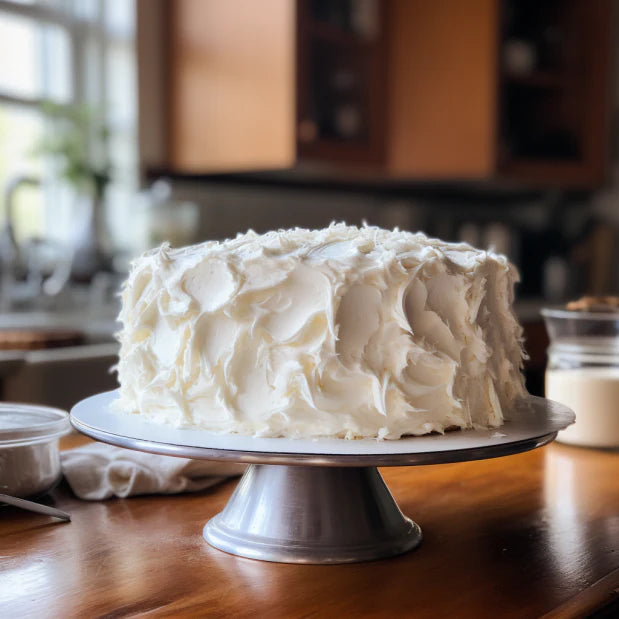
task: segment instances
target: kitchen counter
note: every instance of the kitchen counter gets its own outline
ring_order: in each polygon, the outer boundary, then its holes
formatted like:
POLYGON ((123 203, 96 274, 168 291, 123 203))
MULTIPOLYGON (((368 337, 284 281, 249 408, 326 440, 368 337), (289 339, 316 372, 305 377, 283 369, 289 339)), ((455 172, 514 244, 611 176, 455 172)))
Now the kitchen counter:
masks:
POLYGON ((84 343, 63 347, 45 348, 37 350, 0 350, 0 398, 4 401, 26 402, 53 406, 68 410, 77 402, 95 393, 117 388, 116 376, 110 373, 110 368, 116 364, 119 345, 112 335, 120 329, 116 319, 118 308, 116 304, 99 306, 96 311, 85 308, 81 310, 48 312, 40 311, 0 313, 0 329, 35 330, 76 330, 84 335, 84 343))
MULTIPOLYGON (((493 460, 443 465, 385 469, 381 472, 402 509, 422 526, 425 540, 417 550, 393 559, 352 565, 328 566, 270 564, 228 555, 209 547, 200 535, 205 521, 223 508, 236 483, 234 479, 204 493, 171 497, 154 496, 99 502, 79 502, 64 485, 53 492, 53 503, 74 515, 72 523, 54 524, 49 518, 0 507, 0 612, 1 616, 114 617, 146 613, 150 616, 244 616, 265 617, 354 616, 481 617, 583 616, 610 603, 619 605, 619 452, 594 451, 554 444, 534 451, 493 460)), ((73 435, 65 446, 85 439, 73 435)))

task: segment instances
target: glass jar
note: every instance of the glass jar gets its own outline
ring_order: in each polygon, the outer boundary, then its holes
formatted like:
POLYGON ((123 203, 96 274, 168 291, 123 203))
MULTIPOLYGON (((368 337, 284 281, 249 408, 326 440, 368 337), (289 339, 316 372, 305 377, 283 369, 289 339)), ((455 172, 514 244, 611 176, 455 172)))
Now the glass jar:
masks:
POLYGON ((587 312, 552 309, 543 309, 542 313, 550 339, 545 384, 545 394, 547 398, 563 403, 576 413, 576 422, 560 433, 557 439, 561 442, 585 446, 611 448, 619 448, 619 312, 587 312))

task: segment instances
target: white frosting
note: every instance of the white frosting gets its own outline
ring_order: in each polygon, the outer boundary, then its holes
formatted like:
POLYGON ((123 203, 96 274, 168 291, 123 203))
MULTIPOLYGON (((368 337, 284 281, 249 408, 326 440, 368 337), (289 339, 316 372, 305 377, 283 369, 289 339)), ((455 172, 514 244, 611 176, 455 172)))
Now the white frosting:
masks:
POLYGON ((61 469, 58 443, 56 439, 30 444, 0 446, 0 493, 18 497, 27 497, 44 493, 50 490, 61 475, 61 469))
POLYGON ((448 428, 497 427, 503 423, 503 410, 525 393, 521 372, 521 330, 511 310, 516 270, 500 255, 405 232, 336 224, 319 231, 296 229, 259 235, 251 231, 226 242, 209 242, 177 250, 165 245, 142 256, 134 264, 122 293, 119 375, 121 385, 119 407, 162 423, 266 437, 309 437, 320 436, 398 438, 404 435, 419 435, 448 428))

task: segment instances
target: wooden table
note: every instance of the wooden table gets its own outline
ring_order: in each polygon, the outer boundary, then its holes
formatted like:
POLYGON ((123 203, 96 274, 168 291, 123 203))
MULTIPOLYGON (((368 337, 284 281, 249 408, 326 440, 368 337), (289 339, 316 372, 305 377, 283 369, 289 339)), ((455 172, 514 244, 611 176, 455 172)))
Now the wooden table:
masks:
POLYGON ((150 616, 315 617, 334 616, 497 617, 580 616, 619 599, 619 453, 588 450, 554 444, 536 451, 493 460, 447 465, 384 469, 383 474, 402 510, 420 523, 426 536, 420 548, 401 557, 368 563, 338 566, 301 566, 265 563, 231 556, 209 547, 200 536, 205 521, 223 507, 237 481, 230 481, 202 494, 88 502, 79 501, 63 486, 52 495, 57 506, 72 513, 73 522, 59 525, 48 518, 7 508, 0 509, 0 616, 115 617, 146 613, 150 616))

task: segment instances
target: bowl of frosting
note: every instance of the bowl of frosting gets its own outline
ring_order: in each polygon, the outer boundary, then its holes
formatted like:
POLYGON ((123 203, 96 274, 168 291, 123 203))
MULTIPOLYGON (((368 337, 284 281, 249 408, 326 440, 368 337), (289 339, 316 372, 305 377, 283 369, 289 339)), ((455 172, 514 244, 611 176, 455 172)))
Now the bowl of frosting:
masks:
POLYGON ((16 497, 34 497, 46 494, 59 482, 62 476, 58 443, 60 437, 70 432, 71 428, 67 412, 56 408, 16 403, 0 403, 0 493, 16 497))

